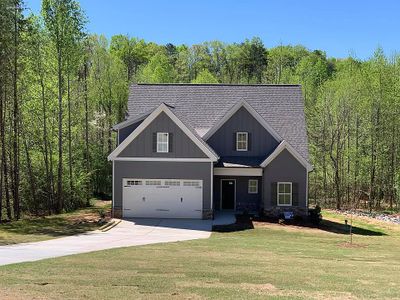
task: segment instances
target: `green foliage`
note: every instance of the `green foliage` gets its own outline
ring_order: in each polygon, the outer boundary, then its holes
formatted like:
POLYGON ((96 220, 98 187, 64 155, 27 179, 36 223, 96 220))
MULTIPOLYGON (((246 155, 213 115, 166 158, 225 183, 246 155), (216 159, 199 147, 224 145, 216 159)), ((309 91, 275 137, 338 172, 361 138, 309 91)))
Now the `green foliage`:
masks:
POLYGON ((170 63, 168 58, 165 54, 160 52, 156 54, 152 57, 147 65, 143 68, 138 76, 138 81, 142 83, 171 83, 175 82, 176 72, 170 63))
POLYGON ((200 71, 197 76, 196 79, 192 80, 192 83, 198 83, 196 84, 205 83, 218 83, 218 81, 216 77, 209 71, 206 69, 201 71, 200 71))

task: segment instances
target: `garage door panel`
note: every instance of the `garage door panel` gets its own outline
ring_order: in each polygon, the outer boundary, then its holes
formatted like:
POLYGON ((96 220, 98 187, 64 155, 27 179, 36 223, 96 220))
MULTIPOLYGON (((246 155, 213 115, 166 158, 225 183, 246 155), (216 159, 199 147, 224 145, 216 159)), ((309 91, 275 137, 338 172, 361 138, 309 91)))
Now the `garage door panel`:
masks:
POLYGON ((202 218, 202 192, 203 194, 202 180, 152 179, 123 179, 123 205, 124 217, 144 217, 167 218, 202 218))

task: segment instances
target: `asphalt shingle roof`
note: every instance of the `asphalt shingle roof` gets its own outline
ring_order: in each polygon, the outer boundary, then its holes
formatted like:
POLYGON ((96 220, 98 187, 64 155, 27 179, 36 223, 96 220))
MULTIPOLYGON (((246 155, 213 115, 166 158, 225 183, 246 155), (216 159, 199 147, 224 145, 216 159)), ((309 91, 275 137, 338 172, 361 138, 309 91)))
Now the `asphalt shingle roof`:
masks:
POLYGON ((307 160, 309 159, 304 107, 301 85, 240 85, 218 84, 133 84, 130 88, 128 103, 128 118, 134 118, 158 106, 163 102, 174 107, 173 110, 176 115, 185 119, 185 123, 191 126, 201 137, 238 102, 244 100, 256 110, 282 138, 290 144, 307 160))

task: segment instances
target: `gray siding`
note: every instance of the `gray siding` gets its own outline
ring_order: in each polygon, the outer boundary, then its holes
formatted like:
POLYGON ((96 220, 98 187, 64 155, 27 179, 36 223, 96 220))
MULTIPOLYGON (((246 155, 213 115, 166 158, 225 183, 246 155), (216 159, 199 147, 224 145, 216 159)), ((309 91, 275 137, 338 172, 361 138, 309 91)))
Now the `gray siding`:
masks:
POLYGON ((267 156, 279 144, 274 138, 244 107, 241 107, 238 111, 219 128, 206 142, 222 157, 227 156, 267 156), (251 147, 249 151, 236 151, 236 147, 234 150, 234 133, 239 131, 249 132, 251 135, 251 147))
POLYGON ((121 157, 165 157, 188 158, 207 158, 207 157, 198 146, 194 144, 192 140, 163 112, 155 118, 146 128, 146 129, 137 136, 118 156, 121 157), (168 132, 173 134, 173 143, 172 152, 164 153, 158 153, 153 151, 153 132, 168 132))
POLYGON ((113 188, 113 204, 115 209, 122 209, 122 178, 144 178, 157 179, 184 179, 203 180, 203 210, 211 208, 211 162, 155 162, 135 161, 114 161, 113 188))
POLYGON ((213 185, 214 193, 213 192, 214 200, 214 209, 220 210, 221 205, 221 179, 236 179, 236 210, 239 211, 247 210, 250 211, 258 211, 261 202, 262 194, 262 177, 235 176, 214 176, 214 181, 213 185), (258 194, 248 194, 248 180, 257 178, 258 182, 258 194))
POLYGON ((120 129, 119 131, 118 138, 118 145, 124 141, 130 134, 131 133, 138 127, 143 120, 139 121, 130 125, 120 129))
POLYGON ((271 197, 271 184, 278 182, 290 182, 297 183, 298 191, 298 206, 305 208, 307 204, 306 202, 307 180, 307 171, 305 167, 285 149, 264 169, 263 188, 263 198, 264 208, 269 208, 275 206, 271 197))

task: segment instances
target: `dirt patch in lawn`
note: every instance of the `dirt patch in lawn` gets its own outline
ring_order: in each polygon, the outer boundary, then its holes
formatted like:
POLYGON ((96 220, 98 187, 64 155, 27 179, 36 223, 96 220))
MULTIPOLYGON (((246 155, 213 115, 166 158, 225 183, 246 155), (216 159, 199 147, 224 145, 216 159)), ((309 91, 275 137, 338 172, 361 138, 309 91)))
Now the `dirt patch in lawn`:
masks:
POLYGON ((290 224, 282 224, 270 222, 267 222, 253 221, 254 228, 264 228, 277 229, 281 229, 292 232, 300 231, 303 232, 312 232, 310 233, 321 232, 319 233, 325 232, 316 227, 307 227, 298 225, 290 224))
MULTIPOLYGON (((66 219, 69 222, 73 224, 95 223, 96 223, 100 222, 102 218, 100 216, 98 212, 89 211, 87 212, 76 215, 67 216, 66 219)), ((109 213, 106 213, 106 219, 110 219, 109 213)))
POLYGON ((269 283, 262 284, 258 284, 242 283, 241 286, 242 288, 251 292, 255 292, 258 293, 260 292, 262 293, 275 292, 279 290, 273 285, 269 283))

